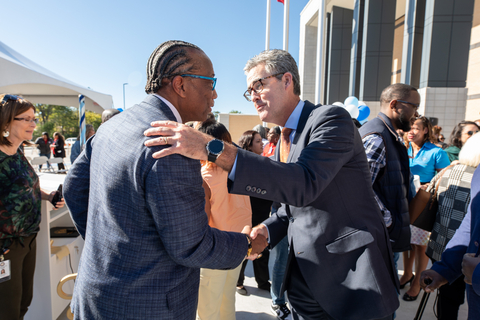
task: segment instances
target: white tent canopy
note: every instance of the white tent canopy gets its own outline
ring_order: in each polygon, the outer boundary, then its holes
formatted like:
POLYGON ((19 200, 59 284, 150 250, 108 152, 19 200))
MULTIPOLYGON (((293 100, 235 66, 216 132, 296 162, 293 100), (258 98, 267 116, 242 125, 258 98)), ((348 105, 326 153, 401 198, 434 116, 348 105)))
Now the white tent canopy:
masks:
POLYGON ((35 63, 9 47, 0 41, 0 93, 5 93, 19 95, 34 103, 49 104, 78 107, 79 106, 78 95, 81 94, 85 96, 85 108, 96 113, 102 113, 104 109, 108 109, 113 107, 113 103, 112 96, 94 91, 76 84, 59 76, 35 63))

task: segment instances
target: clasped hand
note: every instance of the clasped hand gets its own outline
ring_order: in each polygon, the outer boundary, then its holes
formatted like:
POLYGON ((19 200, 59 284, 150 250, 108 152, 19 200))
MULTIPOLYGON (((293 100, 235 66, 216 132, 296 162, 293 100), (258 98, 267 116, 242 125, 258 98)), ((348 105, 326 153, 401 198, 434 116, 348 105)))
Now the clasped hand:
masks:
POLYGON ((245 226, 243 230, 242 231, 243 234, 249 235, 252 240, 251 245, 252 245, 252 249, 251 254, 246 258, 249 260, 254 260, 260 257, 262 252, 263 252, 268 245, 267 239, 267 235, 261 230, 258 229, 262 229, 263 224, 252 229, 250 226, 245 226))
POLYGON ((422 272, 420 276, 420 284, 421 288, 430 293, 432 292, 443 285, 448 283, 448 281, 441 275, 435 271, 431 269, 422 272))

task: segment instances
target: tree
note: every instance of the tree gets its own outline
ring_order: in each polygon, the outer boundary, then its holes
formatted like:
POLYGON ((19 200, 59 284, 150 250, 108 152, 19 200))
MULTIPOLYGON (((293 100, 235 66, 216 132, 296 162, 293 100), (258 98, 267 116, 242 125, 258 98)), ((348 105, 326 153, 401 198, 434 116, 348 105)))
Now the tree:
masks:
POLYGON ((54 110, 55 105, 36 104, 35 106, 39 117, 40 117, 40 121, 41 123, 46 124, 48 121, 51 114, 54 110))
POLYGON ((236 110, 233 110, 228 113, 235 114, 241 114, 241 112, 236 110))
MULTIPOLYGON (((79 117, 77 108, 53 105, 36 104, 37 116, 41 120, 34 133, 34 138, 41 136, 42 132, 48 132, 51 137, 54 132, 59 132, 67 138, 70 137, 76 137, 79 133, 79 117)), ((101 115, 94 113, 90 111, 86 111, 85 120, 87 124, 92 124, 96 131, 101 123, 101 115)))
POLYGON ((96 131, 101 124, 102 118, 101 120, 101 115, 90 111, 86 111, 85 116, 86 124, 92 124, 95 130, 96 131))

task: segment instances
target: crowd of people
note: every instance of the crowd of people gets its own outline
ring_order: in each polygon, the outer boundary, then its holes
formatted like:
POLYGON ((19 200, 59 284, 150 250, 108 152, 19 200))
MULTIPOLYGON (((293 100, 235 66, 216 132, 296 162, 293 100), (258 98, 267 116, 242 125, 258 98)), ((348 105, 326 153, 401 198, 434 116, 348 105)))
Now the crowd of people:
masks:
MULTIPOLYGON (((466 286, 470 319, 480 318, 480 268, 477 248, 480 235, 480 171, 480 127, 476 122, 463 121, 457 125, 445 145, 439 126, 433 127, 427 117, 419 115, 420 96, 416 88, 405 84, 392 84, 381 91, 379 115, 360 126, 343 107, 315 105, 300 99, 301 89, 297 65, 291 54, 282 50, 266 50, 249 60, 244 69, 247 79, 246 100, 253 102, 261 120, 277 125, 269 129, 260 125, 244 133, 235 145, 226 127, 210 116, 216 95, 213 63, 199 47, 183 41, 168 41, 157 47, 147 62, 146 100, 120 114, 106 115, 107 120, 87 142, 83 151, 77 150, 64 184, 64 198, 78 231, 85 241, 71 306, 75 319, 235 319, 235 293, 248 294, 243 282, 246 263, 251 259, 258 288, 271 291, 271 308, 278 319, 393 319, 399 306, 400 288, 411 285, 401 298, 406 301, 416 301, 422 287, 429 292, 440 287, 437 308, 439 319, 456 319, 466 286), (439 207, 432 233, 410 225, 409 204, 419 189, 437 191, 439 207), (268 271, 269 252, 276 251, 273 272, 268 271), (399 279, 397 261, 403 252, 404 272, 399 279), (431 270, 426 270, 429 257, 434 263, 431 270)), ((55 197, 40 188, 39 179, 18 146, 31 139, 36 125, 35 106, 20 97, 0 94, 0 263, 10 265, 7 276, 0 275, 0 310, 7 319, 22 319, 32 299, 36 236, 40 219, 40 202, 55 197)), ((48 145, 54 145, 54 156, 65 157, 64 137, 56 131, 53 142, 46 133, 36 141, 42 155, 50 157, 48 145)))

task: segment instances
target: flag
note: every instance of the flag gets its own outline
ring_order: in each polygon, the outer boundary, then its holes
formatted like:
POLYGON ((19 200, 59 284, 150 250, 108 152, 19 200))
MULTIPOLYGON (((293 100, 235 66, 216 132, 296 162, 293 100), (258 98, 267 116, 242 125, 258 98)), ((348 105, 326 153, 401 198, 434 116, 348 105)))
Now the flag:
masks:
POLYGON ((279 2, 283 4, 284 4, 284 0, 277 0, 277 2, 279 2))

